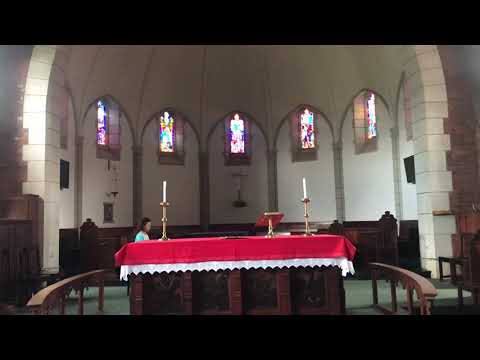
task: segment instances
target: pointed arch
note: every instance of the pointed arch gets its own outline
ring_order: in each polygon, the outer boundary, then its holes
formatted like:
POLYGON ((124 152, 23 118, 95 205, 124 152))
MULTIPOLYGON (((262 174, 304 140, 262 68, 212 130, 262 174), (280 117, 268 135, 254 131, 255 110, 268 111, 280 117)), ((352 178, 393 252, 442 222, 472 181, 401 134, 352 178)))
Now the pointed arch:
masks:
POLYGON ((139 141, 139 145, 143 147, 143 141, 146 130, 150 123, 156 119, 162 114, 166 112, 177 114, 181 117, 183 121, 189 125, 192 129, 195 135, 197 142, 200 147, 200 137, 199 133, 197 129, 190 119, 181 111, 173 107, 166 107, 152 114, 148 119, 144 125, 141 132, 139 141))
POLYGON ((353 95, 345 108, 345 109, 342 115, 341 122, 339 130, 339 135, 337 141, 341 141, 343 132, 343 128, 349 111, 352 107, 355 100, 358 96, 365 92, 370 92, 374 94, 382 103, 386 109, 388 114, 391 119, 392 116, 389 104, 383 96, 378 92, 377 91, 370 88, 362 88, 353 95))
POLYGON ((318 108, 312 105, 308 104, 300 104, 287 113, 282 119, 278 125, 275 130, 273 142, 273 148, 276 148, 277 141, 282 127, 286 121, 291 118, 291 116, 295 114, 303 108, 309 108, 315 113, 321 116, 326 122, 331 132, 332 140, 334 139, 334 128, 331 122, 324 112, 318 108))
POLYGON ((226 118, 236 113, 242 114, 246 116, 249 121, 257 126, 260 130, 263 136, 267 146, 267 148, 270 148, 270 142, 264 127, 256 120, 257 119, 247 112, 239 110, 233 110, 235 111, 230 111, 225 114, 212 125, 207 135, 207 153, 208 151, 209 146, 210 142, 210 139, 218 125, 225 121, 226 118))
POLYGON ((107 99, 115 103, 118 107, 120 111, 124 116, 122 117, 126 119, 132 140, 133 146, 137 146, 137 140, 136 135, 135 128, 128 113, 123 105, 113 96, 109 94, 105 94, 96 98, 88 104, 82 116, 81 124, 80 128, 83 128, 87 116, 92 107, 96 106, 99 101, 103 99, 107 99))

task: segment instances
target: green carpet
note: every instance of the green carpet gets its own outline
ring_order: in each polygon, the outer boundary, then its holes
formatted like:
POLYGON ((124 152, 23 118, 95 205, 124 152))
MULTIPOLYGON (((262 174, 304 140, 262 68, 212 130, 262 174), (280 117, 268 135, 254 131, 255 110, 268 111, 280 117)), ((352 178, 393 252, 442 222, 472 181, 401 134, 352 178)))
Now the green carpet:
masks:
MULTIPOLYGON (((371 281, 367 280, 358 280, 350 279, 345 281, 347 315, 380 315, 382 314, 372 309, 372 294, 371 281)), ((432 313, 435 315, 452 314, 458 314, 457 306, 457 290, 451 286, 448 282, 441 282, 437 280, 431 280, 439 292, 435 301, 432 313)), ((101 315, 129 315, 129 301, 126 287, 105 287, 105 294, 104 311, 101 315)), ((84 315, 99 315, 97 309, 98 303, 98 289, 94 287, 85 291, 84 300, 84 315)), ((378 281, 378 291, 379 303, 390 309, 390 285, 384 281, 378 281)), ((462 314, 480 314, 479 309, 473 309, 471 295, 469 292, 464 292, 464 298, 465 308, 462 314)), ((73 291, 68 300, 66 310, 66 314, 71 315, 77 315, 77 306, 78 298, 73 291)), ((397 286, 397 299, 399 308, 405 304, 406 293, 401 286, 397 286)), ((17 315, 29 314, 28 309, 18 309, 17 315)), ((52 314, 58 314, 57 308, 52 314)))

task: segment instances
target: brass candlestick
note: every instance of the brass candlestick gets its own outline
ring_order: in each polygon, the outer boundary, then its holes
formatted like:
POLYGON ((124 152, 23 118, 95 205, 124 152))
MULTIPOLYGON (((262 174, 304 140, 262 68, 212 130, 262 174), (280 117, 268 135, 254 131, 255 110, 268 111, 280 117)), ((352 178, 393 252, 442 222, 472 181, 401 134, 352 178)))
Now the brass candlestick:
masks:
POLYGON ((308 204, 310 201, 311 200, 307 197, 308 198, 304 198, 300 201, 304 203, 304 208, 305 226, 305 232, 304 236, 310 236, 312 235, 309 228, 309 224, 308 220, 309 216, 308 211, 308 204))
POLYGON ((162 222, 162 236, 161 240, 165 241, 168 240, 167 233, 166 228, 167 230, 167 221, 166 210, 169 205, 170 205, 169 202, 161 202, 160 205, 162 206, 163 210, 163 215, 161 220, 162 222))
POLYGON ((269 238, 273 238, 274 236, 273 228, 272 223, 272 219, 269 215, 268 220, 268 230, 267 237, 269 238))

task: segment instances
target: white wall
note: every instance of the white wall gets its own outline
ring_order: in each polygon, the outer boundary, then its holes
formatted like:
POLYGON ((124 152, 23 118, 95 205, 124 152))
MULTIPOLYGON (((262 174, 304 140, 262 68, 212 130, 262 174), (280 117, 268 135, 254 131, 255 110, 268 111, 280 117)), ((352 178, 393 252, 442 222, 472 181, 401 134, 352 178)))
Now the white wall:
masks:
POLYGON ((67 121, 68 128, 67 147, 66 149, 59 148, 59 158, 69 162, 69 188, 60 190, 59 201, 59 229, 75 228, 75 205, 74 201, 75 187, 75 148, 76 144, 75 137, 75 129, 73 108, 71 101, 69 101, 67 121))
POLYGON ((184 137, 185 161, 184 166, 172 165, 160 165, 158 162, 158 123, 152 120, 146 129, 143 141, 143 216, 149 217, 154 225, 161 225, 162 212, 159 204, 162 200, 162 184, 163 180, 167 180, 167 199, 171 205, 167 211, 168 223, 172 225, 195 225, 200 224, 199 166, 198 159, 198 143, 193 130, 188 124, 185 124, 184 133, 184 137))
POLYGON ((393 124, 382 101, 376 101, 378 133, 378 151, 356 155, 354 142, 352 120, 352 111, 350 106, 343 127, 343 164, 345 199, 345 217, 347 221, 359 221, 378 220, 384 212, 388 210, 395 215, 392 144, 390 130, 393 124))
POLYGON ((333 153, 331 132, 327 124, 324 120, 320 120, 318 124, 318 144, 319 148, 316 161, 300 162, 292 162, 290 129, 288 122, 286 122, 282 125, 276 145, 278 151, 277 156, 278 198, 279 211, 285 213, 284 222, 299 222, 304 220, 304 208, 300 200, 303 196, 302 183, 302 178, 306 177, 308 197, 312 200, 309 205, 310 219, 312 221, 330 222, 336 219, 336 210, 335 187, 333 153))
POLYGON ((418 220, 417 205, 417 201, 416 184, 407 183, 407 181, 404 163, 404 158, 414 155, 414 144, 413 139, 407 141, 407 133, 405 123, 405 115, 403 91, 400 92, 398 119, 399 124, 399 148, 400 156, 401 178, 402 202, 403 220, 418 220))
POLYGON ((268 194, 267 172, 266 143, 260 130, 255 124, 251 123, 252 159, 250 166, 224 166, 224 131, 225 127, 222 121, 217 126, 210 139, 209 149, 210 187, 210 223, 214 224, 231 223, 255 223, 259 216, 268 210, 268 194), (234 208, 231 203, 238 198, 232 174, 240 172, 247 174, 247 176, 242 178, 242 200, 246 201, 248 206, 243 208, 234 208))
POLYGON ((82 221, 90 218, 100 227, 112 227, 131 226, 133 214, 132 177, 132 140, 128 124, 124 116, 122 116, 120 124, 121 128, 121 161, 117 162, 111 161, 111 168, 115 165, 118 169, 118 194, 116 198, 107 196, 106 193, 113 191, 113 171, 107 171, 107 160, 96 158, 96 107, 92 106, 87 115, 83 127, 84 144, 83 149, 83 184, 82 221), (103 202, 114 202, 114 223, 103 223, 103 202))

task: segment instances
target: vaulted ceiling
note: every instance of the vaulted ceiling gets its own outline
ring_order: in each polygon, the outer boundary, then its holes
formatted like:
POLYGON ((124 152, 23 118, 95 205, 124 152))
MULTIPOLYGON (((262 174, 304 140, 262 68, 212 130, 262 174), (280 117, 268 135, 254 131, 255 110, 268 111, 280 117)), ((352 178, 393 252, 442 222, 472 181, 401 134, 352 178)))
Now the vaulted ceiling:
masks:
POLYGON ((198 129, 204 135, 216 121, 229 111, 240 110, 249 113, 271 133, 289 111, 300 104, 310 104, 322 110, 333 124, 340 124, 342 115, 356 93, 363 88, 370 88, 381 94, 390 106, 394 106, 403 63, 410 46, 326 46, 238 46, 234 45, 216 46, 185 45, 125 46, 81 46, 73 46, 67 71, 68 85, 71 90, 78 119, 82 119, 87 109, 94 100, 103 95, 111 95, 120 103, 139 133, 146 122, 153 114, 167 107, 173 107, 183 112, 198 129))

